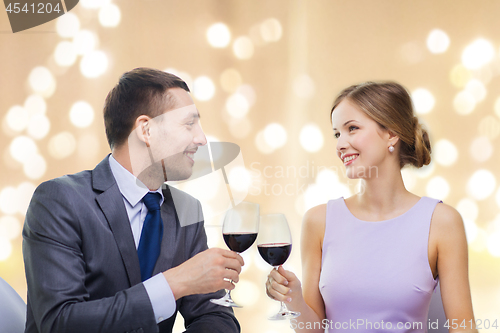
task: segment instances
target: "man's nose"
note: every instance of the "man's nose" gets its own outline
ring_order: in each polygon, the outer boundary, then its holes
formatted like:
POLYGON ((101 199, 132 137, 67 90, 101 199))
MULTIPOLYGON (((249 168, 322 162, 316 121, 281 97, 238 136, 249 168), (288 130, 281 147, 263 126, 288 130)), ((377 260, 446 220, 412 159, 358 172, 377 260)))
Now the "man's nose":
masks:
POLYGON ((200 124, 197 128, 195 135, 192 142, 199 146, 203 146, 207 144, 207 140, 205 135, 201 127, 201 125, 200 124))

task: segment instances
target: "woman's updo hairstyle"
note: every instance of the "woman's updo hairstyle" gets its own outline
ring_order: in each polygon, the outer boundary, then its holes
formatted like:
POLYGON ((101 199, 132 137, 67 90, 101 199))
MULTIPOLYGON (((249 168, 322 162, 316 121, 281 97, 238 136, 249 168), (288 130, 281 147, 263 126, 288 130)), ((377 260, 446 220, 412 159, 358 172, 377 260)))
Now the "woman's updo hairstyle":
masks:
POLYGON ((381 128, 391 131, 399 137, 400 147, 399 151, 400 167, 401 168, 408 164, 412 165, 419 168, 430 163, 431 159, 431 147, 427 131, 422 128, 414 114, 411 97, 404 87, 395 82, 384 82, 380 83, 372 82, 367 82, 351 86, 343 90, 336 99, 332 108, 330 118, 334 110, 345 98, 360 108, 365 114, 378 123, 381 128))

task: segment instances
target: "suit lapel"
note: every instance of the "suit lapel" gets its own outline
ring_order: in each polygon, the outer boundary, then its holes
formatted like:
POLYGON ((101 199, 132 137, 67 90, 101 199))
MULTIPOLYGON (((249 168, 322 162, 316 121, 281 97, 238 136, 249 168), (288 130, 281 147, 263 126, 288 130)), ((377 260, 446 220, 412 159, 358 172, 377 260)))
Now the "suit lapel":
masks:
POLYGON ((118 247, 128 276, 129 282, 131 286, 135 285, 141 282, 140 268, 139 261, 128 216, 124 205, 122 196, 119 190, 109 166, 108 156, 92 171, 92 180, 94 189, 103 192, 96 196, 96 200, 106 218, 118 247))

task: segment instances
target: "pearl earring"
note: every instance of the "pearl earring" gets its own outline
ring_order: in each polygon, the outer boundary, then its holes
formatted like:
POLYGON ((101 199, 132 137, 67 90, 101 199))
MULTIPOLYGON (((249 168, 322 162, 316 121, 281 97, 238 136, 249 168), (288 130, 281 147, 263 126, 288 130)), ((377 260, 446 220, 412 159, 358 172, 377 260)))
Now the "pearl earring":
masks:
POLYGON ((389 151, 392 153, 394 151, 394 147, 392 145, 389 147, 389 151))

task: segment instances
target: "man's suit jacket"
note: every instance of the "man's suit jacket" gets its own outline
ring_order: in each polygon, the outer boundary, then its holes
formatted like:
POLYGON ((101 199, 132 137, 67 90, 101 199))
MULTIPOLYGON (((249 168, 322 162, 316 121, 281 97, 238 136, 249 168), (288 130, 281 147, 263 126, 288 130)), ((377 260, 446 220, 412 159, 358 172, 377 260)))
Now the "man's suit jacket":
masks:
MULTIPOLYGON (((23 251, 28 289, 26 333, 83 332, 171 332, 176 314, 157 325, 149 298, 141 279, 139 261, 129 221, 124 203, 106 157, 94 170, 65 176, 42 183, 35 191, 27 212, 23 232, 23 251)), ((200 203, 191 196, 174 188, 166 187, 163 191, 165 201, 161 208, 164 230, 161 252, 155 267, 153 275, 178 265, 207 248, 200 203), (170 196, 190 205, 187 210, 201 216, 200 222, 191 224, 180 223, 170 196)), ((213 294, 185 296, 176 302, 177 310, 183 315, 188 332, 240 332, 240 327, 231 309, 212 304, 208 299, 221 297, 224 293, 220 291, 213 294)))

